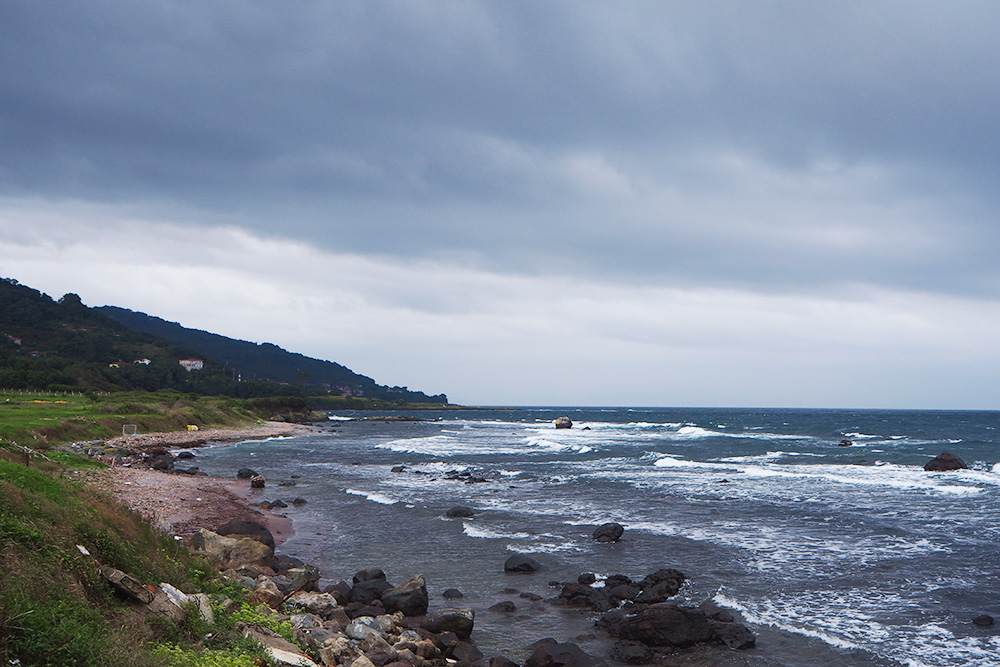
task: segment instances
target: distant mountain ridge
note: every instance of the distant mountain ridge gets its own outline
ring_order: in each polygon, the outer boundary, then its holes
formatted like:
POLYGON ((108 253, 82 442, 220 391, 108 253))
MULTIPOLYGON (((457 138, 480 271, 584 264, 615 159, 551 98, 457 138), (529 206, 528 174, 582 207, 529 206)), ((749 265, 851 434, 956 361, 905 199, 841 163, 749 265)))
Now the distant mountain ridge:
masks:
POLYGON ((148 334, 196 351, 222 365, 235 379, 271 381, 326 391, 334 395, 357 396, 394 401, 400 400, 417 403, 448 403, 446 394, 430 395, 403 387, 392 387, 380 385, 371 378, 354 372, 340 364, 291 352, 271 343, 257 343, 233 339, 201 330, 186 328, 177 323, 143 313, 112 306, 102 306, 94 309, 133 331, 148 334))

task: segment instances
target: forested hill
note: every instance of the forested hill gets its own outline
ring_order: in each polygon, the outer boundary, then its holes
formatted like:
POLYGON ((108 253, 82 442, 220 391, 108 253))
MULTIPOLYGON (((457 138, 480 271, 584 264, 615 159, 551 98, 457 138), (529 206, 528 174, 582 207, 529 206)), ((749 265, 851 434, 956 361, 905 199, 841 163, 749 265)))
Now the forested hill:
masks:
POLYGON ((447 403, 447 396, 443 394, 432 396, 403 387, 388 387, 377 384, 373 379, 356 373, 338 363, 312 358, 285 350, 271 343, 258 344, 230 338, 196 329, 185 328, 179 324, 146 314, 112 306, 102 306, 94 309, 134 331, 149 334, 196 351, 202 355, 224 365, 232 377, 248 380, 267 380, 329 392, 335 395, 346 395, 418 403, 447 403))

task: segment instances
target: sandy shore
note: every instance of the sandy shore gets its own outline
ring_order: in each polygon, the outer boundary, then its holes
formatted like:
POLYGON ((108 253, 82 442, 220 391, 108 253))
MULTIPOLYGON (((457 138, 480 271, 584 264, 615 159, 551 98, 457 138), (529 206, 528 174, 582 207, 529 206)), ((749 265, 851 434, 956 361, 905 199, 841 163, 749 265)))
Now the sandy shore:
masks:
MULTIPOLYGON (((283 515, 252 506, 259 501, 259 491, 251 488, 248 480, 223 479, 199 475, 172 474, 138 466, 114 465, 92 476, 93 483, 156 526, 169 533, 186 539, 200 528, 215 530, 231 519, 253 520, 266 525, 273 534, 277 545, 292 535, 291 520, 283 515)), ((308 426, 271 422, 257 427, 230 430, 220 429, 157 433, 133 436, 121 436, 108 441, 108 445, 133 449, 158 447, 181 448, 265 438, 301 435, 312 430, 308 426)))

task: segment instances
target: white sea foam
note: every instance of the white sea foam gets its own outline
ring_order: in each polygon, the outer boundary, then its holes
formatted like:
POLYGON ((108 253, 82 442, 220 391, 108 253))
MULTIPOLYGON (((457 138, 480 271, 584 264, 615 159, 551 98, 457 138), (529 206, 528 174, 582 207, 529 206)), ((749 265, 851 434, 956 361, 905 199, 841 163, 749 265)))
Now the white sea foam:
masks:
POLYGON ((349 488, 344 491, 351 495, 355 495, 364 497, 368 500, 380 504, 391 505, 400 502, 388 496, 382 494, 371 492, 367 492, 349 488))
POLYGON ((342 416, 334 415, 328 415, 328 420, 333 421, 351 421, 354 419, 351 417, 342 416))
POLYGON ((793 633, 818 639, 834 647, 842 649, 858 649, 860 646, 830 633, 794 625, 790 622, 759 613, 753 610, 720 592, 713 597, 713 601, 721 606, 737 610, 748 621, 755 624, 772 626, 793 633))
POLYGON ((519 532, 506 532, 492 529, 467 521, 463 523, 463 533, 468 536, 475 538, 498 539, 531 539, 533 536, 527 533, 519 532))

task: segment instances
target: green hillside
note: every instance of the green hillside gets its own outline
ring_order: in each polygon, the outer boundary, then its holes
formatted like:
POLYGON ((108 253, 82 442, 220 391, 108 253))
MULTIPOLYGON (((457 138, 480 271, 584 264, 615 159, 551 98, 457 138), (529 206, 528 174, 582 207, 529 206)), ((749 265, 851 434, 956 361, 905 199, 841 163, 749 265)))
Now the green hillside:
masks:
POLYGON ((402 387, 386 387, 333 362, 309 358, 268 343, 258 345, 184 327, 149 315, 109 306, 89 309, 76 294, 67 294, 58 300, 9 278, 0 279, 0 388, 48 391, 144 391, 177 390, 190 393, 250 398, 290 395, 315 398, 347 396, 391 403, 448 403, 445 394, 432 396, 402 387), (189 370, 180 362, 191 359, 201 361, 189 370))
POLYGON ((224 364, 230 375, 236 378, 266 380, 306 388, 312 393, 326 393, 412 403, 447 403, 447 396, 443 394, 432 396, 403 387, 389 387, 377 384, 373 379, 356 373, 338 363, 312 358, 285 350, 271 343, 258 344, 230 338, 196 329, 185 328, 179 324, 141 313, 112 306, 105 306, 94 309, 134 331, 149 334, 196 351, 200 355, 224 364))

